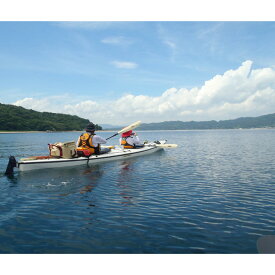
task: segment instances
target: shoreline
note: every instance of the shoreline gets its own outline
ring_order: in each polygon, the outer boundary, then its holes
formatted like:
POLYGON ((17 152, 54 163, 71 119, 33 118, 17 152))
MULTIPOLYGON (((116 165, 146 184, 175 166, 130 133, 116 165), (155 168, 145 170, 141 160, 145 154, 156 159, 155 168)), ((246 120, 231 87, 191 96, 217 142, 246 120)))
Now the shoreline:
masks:
MULTIPOLYGON (((72 132, 81 133, 85 132, 85 130, 81 131, 76 130, 73 130, 69 131, 50 131, 52 132, 44 131, 0 131, 0 134, 16 134, 21 133, 19 134, 24 133, 49 133, 47 134, 56 133, 65 133, 72 132)), ((115 131, 110 130, 99 130, 95 132, 117 132, 114 130, 115 131)))
MULTIPOLYGON (((241 128, 223 129, 177 129, 169 130, 171 129, 165 130, 167 129, 155 130, 137 130, 139 129, 135 130, 139 132, 156 131, 204 131, 223 130, 275 130, 274 126, 269 128, 241 128)), ((73 130, 71 131, 54 131, 50 132, 46 131, 0 131, 0 134, 16 134, 35 133, 49 133, 47 134, 56 133, 64 133, 73 132, 80 133, 85 132, 85 130, 81 131, 73 130)), ((99 130, 95 132, 117 132, 117 130, 99 130)))
POLYGON ((43 131, 0 131, 0 134, 9 134, 24 133, 54 133, 69 132, 83 132, 81 131, 55 131, 51 132, 43 131))

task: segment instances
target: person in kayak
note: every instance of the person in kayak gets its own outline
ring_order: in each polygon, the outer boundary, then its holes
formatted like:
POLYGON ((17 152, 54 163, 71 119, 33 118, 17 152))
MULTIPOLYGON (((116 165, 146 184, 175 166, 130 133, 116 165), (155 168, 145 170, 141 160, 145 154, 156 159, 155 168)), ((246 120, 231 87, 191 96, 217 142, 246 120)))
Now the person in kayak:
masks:
POLYGON ((144 146, 143 142, 142 144, 138 136, 131 130, 130 131, 123 133, 120 139, 120 144, 123 145, 125 149, 131 149, 140 148, 144 146))
POLYGON ((94 154, 97 155, 105 153, 106 153, 111 150, 107 148, 101 151, 100 144, 105 144, 107 141, 103 138, 95 134, 95 126, 93 123, 89 123, 86 128, 86 133, 84 133, 79 137, 76 146, 77 144, 77 155, 80 157, 86 156, 87 157, 94 154))

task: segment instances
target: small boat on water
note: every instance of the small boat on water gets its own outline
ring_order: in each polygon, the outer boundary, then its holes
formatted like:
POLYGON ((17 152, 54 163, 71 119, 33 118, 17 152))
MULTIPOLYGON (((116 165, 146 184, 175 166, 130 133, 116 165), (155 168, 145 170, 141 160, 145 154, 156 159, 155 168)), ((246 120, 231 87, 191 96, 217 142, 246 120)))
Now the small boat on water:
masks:
POLYGON ((68 167, 82 165, 90 165, 103 162, 115 160, 120 160, 137 156, 141 156, 149 154, 162 150, 165 148, 177 147, 175 144, 166 144, 166 140, 163 141, 153 142, 145 144, 142 148, 129 149, 125 149, 120 146, 105 146, 110 149, 107 153, 96 155, 92 155, 89 157, 85 157, 67 158, 69 159, 61 158, 56 158, 49 156, 39 156, 20 159, 21 160, 17 161, 11 155, 7 169, 6 174, 9 174, 9 167, 12 168, 12 167, 16 168, 20 171, 27 171, 40 169, 57 168, 68 167))
MULTIPOLYGON (((39 169, 58 168, 69 167, 81 165, 90 165, 103 162, 114 160, 122 160, 122 159, 145 155, 153 153, 163 149, 164 148, 174 148, 178 146, 175 144, 166 144, 166 139, 165 140, 146 143, 141 147, 132 149, 126 149, 122 146, 101 146, 109 149, 105 153, 97 154, 93 154, 88 157, 73 157, 76 155, 71 153, 75 150, 70 150, 70 146, 75 147, 75 143, 71 142, 63 143, 66 148, 66 152, 70 151, 69 156, 63 152, 63 148, 56 150, 61 153, 57 155, 53 154, 54 149, 48 156, 35 156, 21 159, 17 162, 14 156, 10 156, 8 164, 5 175, 12 175, 15 167, 20 171, 30 171, 39 169)), ((107 140, 119 134, 124 133, 137 127, 141 124, 141 121, 138 121, 130 125, 117 132, 117 133, 106 139, 107 140)), ((59 148, 62 146, 58 143, 54 144, 49 144, 50 152, 53 148, 59 148)))

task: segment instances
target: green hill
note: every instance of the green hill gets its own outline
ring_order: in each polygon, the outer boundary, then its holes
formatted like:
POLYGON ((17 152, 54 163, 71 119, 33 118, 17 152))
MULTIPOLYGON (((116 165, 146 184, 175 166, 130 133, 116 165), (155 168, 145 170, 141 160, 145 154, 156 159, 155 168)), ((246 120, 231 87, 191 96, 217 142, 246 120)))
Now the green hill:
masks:
POLYGON ((216 120, 208 121, 197 121, 199 122, 193 121, 188 122, 178 121, 168 121, 157 123, 144 123, 137 129, 142 130, 185 130, 208 129, 237 129, 242 128, 246 129, 251 128, 275 128, 275 113, 273 114, 265 115, 257 117, 244 117, 231 120, 227 120, 215 121, 216 120))
MULTIPOLYGON (((23 107, 0 103, 0 131, 60 131, 83 130, 89 122, 89 120, 81 118, 77 116, 46 112, 40 112, 23 108, 23 107)), ((275 113, 256 117, 244 117, 231 120, 209 121, 191 121, 187 122, 179 121, 168 121, 156 123, 143 123, 137 130, 185 130, 208 129, 237 129, 241 128, 245 129, 252 128, 275 128, 275 113)), ((102 130, 101 126, 96 125, 96 130, 102 130)))
MULTIPOLYGON (((46 130, 55 131, 64 131, 79 130, 83 130, 89 122, 89 120, 81 118, 77 116, 73 115, 62 114, 46 112, 40 112, 32 110, 26 109, 22 107, 6 104, 0 104, 0 131, 48 131, 46 130)), ((97 130, 103 129, 100 126, 96 125, 97 130)))

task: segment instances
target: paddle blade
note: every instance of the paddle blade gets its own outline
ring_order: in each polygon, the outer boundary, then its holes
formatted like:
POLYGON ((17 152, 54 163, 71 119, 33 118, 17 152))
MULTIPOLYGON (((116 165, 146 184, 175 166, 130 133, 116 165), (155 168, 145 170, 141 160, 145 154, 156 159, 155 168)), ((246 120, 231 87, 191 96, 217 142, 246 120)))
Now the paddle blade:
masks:
POLYGON ((141 121, 138 121, 126 127, 119 131, 118 130, 118 134, 124 133, 134 129, 140 125, 141 123, 141 121))
POLYGON ((179 146, 176 144, 156 144, 157 147, 166 148, 176 148, 179 146))

